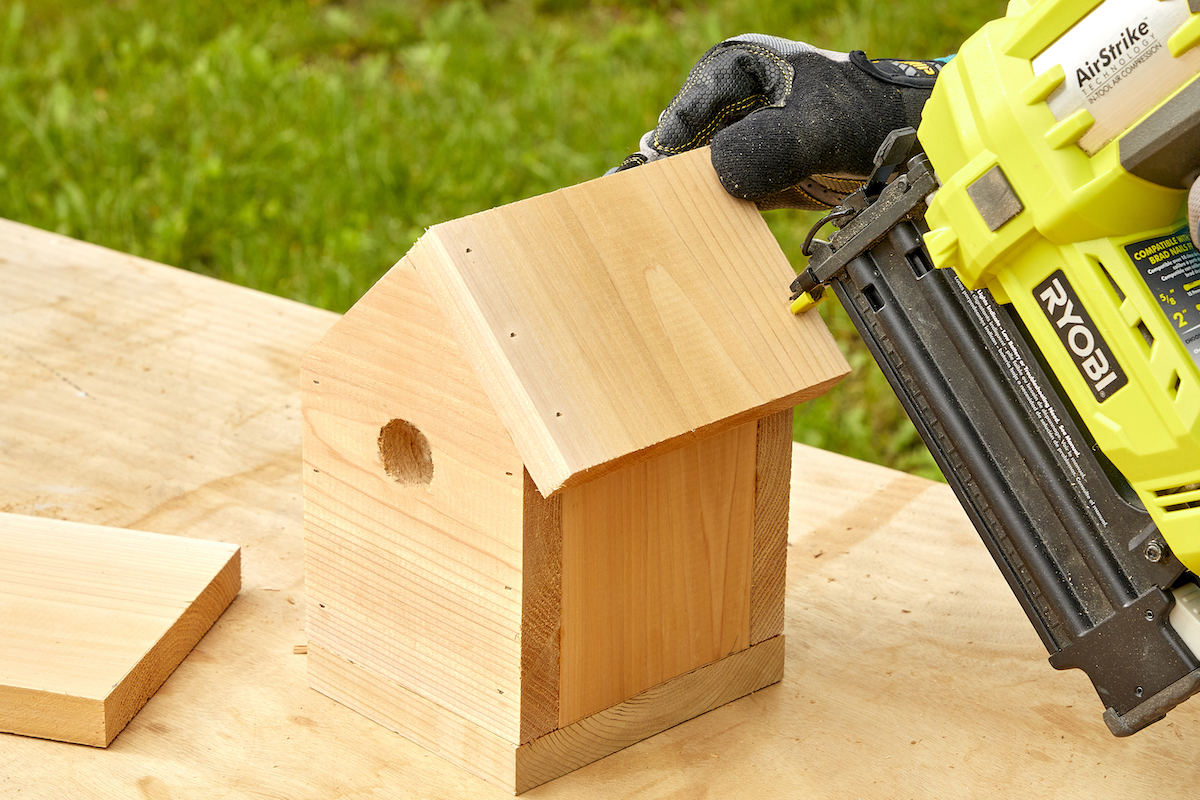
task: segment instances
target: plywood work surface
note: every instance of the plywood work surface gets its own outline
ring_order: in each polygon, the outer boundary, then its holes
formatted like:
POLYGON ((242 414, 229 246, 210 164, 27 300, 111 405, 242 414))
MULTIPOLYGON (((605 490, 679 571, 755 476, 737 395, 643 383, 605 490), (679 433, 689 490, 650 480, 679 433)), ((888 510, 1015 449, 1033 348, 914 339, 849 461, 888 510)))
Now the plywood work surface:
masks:
POLYGON ((27 516, 0 514, 0 687, 0 730, 105 747, 177 666, 230 603, 240 587, 239 549, 234 545, 27 516))
MULTIPOLYGON (((119 737, 105 750, 0 734, 0 796, 48 798, 443 798, 497 800, 506 794, 308 688, 305 675, 303 613, 298 396, 298 360, 335 316, 9 223, 0 223, 0 509, 241 544, 244 584, 241 594, 119 737)), ((1100 720, 1100 706, 1084 674, 1057 673, 946 486, 797 445, 793 465, 784 681, 527 792, 533 800, 578 798, 1027 797, 1083 798, 1177 794, 1200 781, 1200 703, 1195 699, 1129 741, 1113 739, 1100 720)))

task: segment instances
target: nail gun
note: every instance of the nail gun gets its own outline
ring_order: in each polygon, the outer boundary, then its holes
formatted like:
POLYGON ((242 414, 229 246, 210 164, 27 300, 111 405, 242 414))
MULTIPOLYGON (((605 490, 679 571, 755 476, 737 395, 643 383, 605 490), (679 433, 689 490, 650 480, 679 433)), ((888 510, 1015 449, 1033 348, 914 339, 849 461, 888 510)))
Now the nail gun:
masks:
POLYGON ((1200 690, 1200 260, 1184 222, 1186 191, 1200 170, 1200 0, 1012 0, 1005 18, 990 23, 968 40, 940 76, 918 131, 896 131, 880 149, 871 179, 823 219, 837 229, 825 240, 808 237, 808 264, 793 284, 793 310, 800 314, 832 287, 905 407, 1044 643, 1054 667, 1084 669, 1103 703, 1105 723, 1119 737, 1139 731, 1200 690))

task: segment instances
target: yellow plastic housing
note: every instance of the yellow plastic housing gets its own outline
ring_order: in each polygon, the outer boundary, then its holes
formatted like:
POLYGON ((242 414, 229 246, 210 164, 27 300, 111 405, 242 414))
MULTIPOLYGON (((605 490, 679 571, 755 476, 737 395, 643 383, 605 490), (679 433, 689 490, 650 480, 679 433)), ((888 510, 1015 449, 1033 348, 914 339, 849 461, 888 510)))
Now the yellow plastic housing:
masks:
MULTIPOLYGON (((1178 558, 1192 571, 1200 574, 1200 370, 1124 246, 1178 230, 1184 223, 1186 191, 1159 186, 1128 173, 1119 163, 1119 137, 1090 156, 1075 143, 1091 126, 1086 110, 1059 121, 1045 101, 1066 77, 1060 67, 1036 77, 1032 60, 1099 5, 1101 0, 1014 0, 1006 17, 989 24, 964 44, 957 57, 942 71, 918 132, 942 185, 929 206, 926 242, 936 266, 953 268, 969 289, 987 287, 999 302, 1012 304, 1099 447, 1132 486, 1178 558), (1126 385, 1099 401, 1040 304, 1034 289, 1061 269, 1129 380, 1126 385), (1020 211, 998 226, 986 220, 967 190, 997 165, 1020 202, 1020 211)), ((1184 27, 1193 31, 1200 15, 1193 15, 1184 27)), ((1200 303, 1188 312, 1200 316, 1200 303)))

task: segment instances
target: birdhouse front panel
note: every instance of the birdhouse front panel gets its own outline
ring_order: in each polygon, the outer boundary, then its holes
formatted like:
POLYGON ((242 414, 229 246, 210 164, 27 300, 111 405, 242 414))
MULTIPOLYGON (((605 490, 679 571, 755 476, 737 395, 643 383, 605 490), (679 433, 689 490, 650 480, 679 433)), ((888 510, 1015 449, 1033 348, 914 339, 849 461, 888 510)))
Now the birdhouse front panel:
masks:
POLYGON ((404 264, 397 266, 308 353, 303 363, 303 390, 307 621, 309 641, 427 698, 460 717, 516 743, 520 729, 520 656, 524 469, 521 460, 439 312, 415 272, 404 264))

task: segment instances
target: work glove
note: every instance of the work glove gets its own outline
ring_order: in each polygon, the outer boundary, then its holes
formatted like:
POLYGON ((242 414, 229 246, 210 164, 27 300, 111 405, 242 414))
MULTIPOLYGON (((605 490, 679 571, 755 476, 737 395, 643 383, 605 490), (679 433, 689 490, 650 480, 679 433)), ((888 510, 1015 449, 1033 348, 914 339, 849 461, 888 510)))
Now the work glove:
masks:
POLYGON ((710 144, 712 162, 725 189, 735 196, 755 201, 762 209, 785 207, 820 209, 832 207, 860 185, 872 171, 874 155, 890 131, 898 128, 918 126, 922 108, 929 97, 943 61, 870 60, 860 51, 845 53, 818 49, 806 43, 749 33, 720 43, 707 52, 691 71, 683 87, 660 116, 657 127, 642 137, 639 151, 626 158, 614 172, 710 144))

